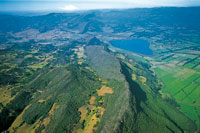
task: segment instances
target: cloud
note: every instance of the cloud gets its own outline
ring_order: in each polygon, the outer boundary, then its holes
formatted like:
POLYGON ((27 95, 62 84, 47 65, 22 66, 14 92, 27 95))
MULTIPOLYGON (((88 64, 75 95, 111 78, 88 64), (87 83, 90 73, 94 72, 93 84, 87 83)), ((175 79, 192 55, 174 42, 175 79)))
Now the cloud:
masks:
POLYGON ((182 7, 193 6, 200 6, 200 0, 28 0, 30 1, 22 0, 0 0, 0 12, 3 11, 10 11, 14 12, 19 11, 65 11, 70 12, 80 10, 102 9, 115 9, 117 8, 122 9, 127 8, 146 7, 153 7, 172 6, 182 7))
POLYGON ((72 11, 79 10, 79 8, 73 5, 67 5, 63 7, 61 7, 61 10, 68 11, 72 11))
POLYGON ((118 3, 124 4, 128 4, 132 6, 133 7, 137 6, 142 7, 149 7, 166 6, 199 6, 200 4, 200 0, 74 0, 75 1, 85 2, 87 1, 88 3, 92 2, 91 3, 97 2, 95 3, 106 3, 104 4, 112 3, 113 5, 113 6, 118 3))

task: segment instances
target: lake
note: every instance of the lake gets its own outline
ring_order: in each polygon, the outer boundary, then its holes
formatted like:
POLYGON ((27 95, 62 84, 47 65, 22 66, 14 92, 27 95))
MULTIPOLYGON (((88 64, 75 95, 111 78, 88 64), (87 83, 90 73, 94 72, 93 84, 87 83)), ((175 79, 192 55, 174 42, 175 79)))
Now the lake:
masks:
POLYGON ((116 47, 119 48, 130 51, 141 54, 148 55, 152 55, 153 53, 154 52, 150 49, 149 45, 150 46, 149 42, 147 40, 139 39, 133 39, 129 40, 114 40, 110 41, 111 44, 116 47))

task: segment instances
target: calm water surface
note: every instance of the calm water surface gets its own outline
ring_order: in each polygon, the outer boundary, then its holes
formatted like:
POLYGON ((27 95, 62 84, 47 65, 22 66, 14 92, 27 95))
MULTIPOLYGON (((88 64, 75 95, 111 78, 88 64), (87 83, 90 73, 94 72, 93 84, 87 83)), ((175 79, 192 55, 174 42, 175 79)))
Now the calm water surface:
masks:
POLYGON ((139 39, 132 39, 130 40, 116 40, 110 41, 111 44, 116 47, 119 48, 126 50, 127 50, 137 53, 147 55, 152 55, 153 53, 154 52, 150 49, 149 45, 150 46, 149 42, 147 40, 139 39))

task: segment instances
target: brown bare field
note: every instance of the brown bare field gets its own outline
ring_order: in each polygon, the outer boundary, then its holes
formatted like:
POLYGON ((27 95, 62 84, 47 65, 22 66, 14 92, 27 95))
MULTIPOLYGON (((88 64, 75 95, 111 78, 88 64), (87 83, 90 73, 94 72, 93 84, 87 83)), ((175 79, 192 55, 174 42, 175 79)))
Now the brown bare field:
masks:
POLYGON ((42 124, 46 127, 50 122, 50 117, 48 117, 44 119, 42 124))
POLYGON ((82 65, 83 62, 82 61, 78 61, 78 64, 81 65, 82 65))
POLYGON ((78 111, 81 112, 81 117, 80 122, 81 122, 87 118, 87 114, 88 110, 87 111, 87 106, 84 106, 80 107, 78 111))
POLYGON ((88 71, 94 72, 92 68, 88 67, 85 67, 85 69, 90 70, 88 71))
POLYGON ((136 80, 136 75, 134 74, 132 74, 132 80, 136 80))
POLYGON ((94 126, 98 123, 96 122, 99 122, 104 113, 105 109, 101 107, 97 107, 90 105, 84 105, 86 106, 81 106, 83 107, 79 108, 79 112, 81 112, 81 118, 79 122, 82 123, 84 119, 86 123, 85 122, 85 126, 84 129, 79 129, 73 132, 76 133, 92 133, 94 129, 95 130, 98 128, 94 126), (88 113, 88 109, 91 110, 90 114, 86 114, 88 113))
POLYGON ((18 129, 16 133, 24 133, 31 132, 30 129, 31 126, 26 123, 25 123, 19 128, 18 129))
POLYGON ((90 104, 95 104, 96 98, 95 96, 91 96, 90 100, 90 104))
POLYGON ((133 70, 136 71, 136 68, 132 65, 130 63, 126 62, 126 63, 128 66, 129 67, 133 70))
POLYGON ((101 80, 103 79, 99 78, 99 82, 100 80, 103 84, 107 84, 107 81, 105 80, 101 80))
POLYGON ((142 76, 139 76, 140 80, 143 84, 146 82, 146 78, 142 76))
POLYGON ((98 112, 100 115, 102 117, 104 113, 105 109, 101 107, 98 107, 98 112))
POLYGON ((101 107, 96 107, 92 109, 92 113, 93 113, 93 111, 97 110, 97 113, 92 114, 92 117, 90 118, 91 117, 87 118, 90 119, 87 124, 83 131, 83 133, 91 133, 94 131, 92 130, 97 130, 97 127, 94 126, 98 123, 96 122, 100 122, 100 118, 103 116, 105 109, 101 107), (97 117, 97 115, 99 116, 101 117, 97 117))
POLYGON ((43 99, 38 100, 39 103, 44 103, 46 101, 43 99))
MULTIPOLYGON (((24 113, 31 105, 31 104, 27 106, 26 106, 22 113, 17 117, 8 130, 8 131, 12 133, 12 132, 16 132, 13 130, 20 126, 23 122, 22 117, 24 113)), ((23 124, 23 126, 24 126, 24 125, 23 124)))
POLYGON ((112 88, 104 86, 102 86, 100 90, 96 90, 98 94, 98 96, 104 96, 106 94, 113 94, 113 92, 112 88))
POLYGON ((94 128, 94 127, 99 120, 100 122, 100 119, 96 117, 96 114, 94 114, 91 118, 87 125, 83 131, 83 133, 92 133, 94 128))
POLYGON ((55 110, 57 110, 59 107, 60 106, 55 104, 57 103, 54 103, 50 111, 49 112, 50 115, 53 115, 55 110))
POLYGON ((0 88, 0 103, 1 103, 5 106, 12 100, 14 99, 16 95, 12 97, 11 96, 11 90, 13 89, 4 88, 0 88))

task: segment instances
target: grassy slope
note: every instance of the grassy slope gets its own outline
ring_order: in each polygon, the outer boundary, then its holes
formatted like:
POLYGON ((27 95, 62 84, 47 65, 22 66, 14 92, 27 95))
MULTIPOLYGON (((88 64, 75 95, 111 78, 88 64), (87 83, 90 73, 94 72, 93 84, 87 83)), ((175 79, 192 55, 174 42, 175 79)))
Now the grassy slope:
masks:
POLYGON ((186 117, 180 112, 172 106, 165 102, 160 98, 158 97, 151 91, 150 90, 147 85, 142 85, 141 82, 135 81, 133 81, 131 75, 132 71, 128 66, 123 63, 122 64, 122 71, 125 76, 127 81, 128 81, 130 88, 129 88, 131 93, 130 96, 130 110, 128 110, 124 116, 124 120, 121 123, 119 130, 119 132, 133 132, 131 131, 140 132, 144 132, 148 131, 155 132, 178 132, 189 131, 193 132, 197 129, 195 125, 190 119, 186 117))
MULTIPOLYGON (((1 68, 1 73, 5 73, 7 72, 8 76, 16 74, 17 78, 8 80, 1 80, 1 84, 5 86, 9 85, 8 92, 4 92, 9 95, 2 95, 2 101, 6 98, 11 98, 9 103, 3 104, 1 105, 0 120, 1 126, 0 130, 6 130, 11 126, 9 130, 25 131, 35 131, 40 132, 44 129, 49 132, 53 132, 60 131, 58 132, 72 131, 74 127, 74 124, 78 123, 81 114, 78 112, 78 108, 85 104, 91 94, 97 91, 96 89, 100 88, 100 82, 97 77, 89 70, 80 67, 77 63, 77 59, 71 60, 71 66, 69 57, 73 54, 72 50, 73 45, 62 46, 60 47, 37 45, 31 43, 27 43, 25 48, 23 45, 16 45, 10 49, 1 51, 0 56, 2 60, 1 68), (11 67, 11 63, 16 64, 11 67), (16 120, 12 126, 11 125, 14 120, 16 120), (23 109, 26 107, 30 107, 25 110, 23 109), (10 97, 10 90, 11 94, 12 98, 10 97)), ((1 78, 10 78, 1 75, 1 78)))
MULTIPOLYGON (((95 75, 93 75, 90 71, 82 69, 75 65, 70 66, 66 67, 58 67, 53 69, 42 75, 40 75, 34 80, 26 86, 25 86, 24 90, 29 90, 30 87, 33 92, 32 99, 28 101, 31 105, 28 109, 24 111, 22 118, 21 124, 23 125, 24 122, 29 125, 36 125, 39 127, 31 129, 39 132, 43 130, 44 127, 47 132, 70 132, 74 129, 74 124, 78 123, 80 118, 79 114, 78 109, 85 104, 85 100, 86 102, 89 98, 89 94, 90 95, 95 92, 97 88, 100 88, 100 83, 97 79, 95 75), (54 110, 53 114, 47 113, 53 108, 53 104, 57 104, 58 108, 54 110), (46 117, 50 119, 46 125, 44 124, 46 117), (37 123, 38 119, 40 122, 39 126, 37 123)), ((20 129, 20 125, 19 127, 15 127, 15 131, 16 130, 20 129)))

